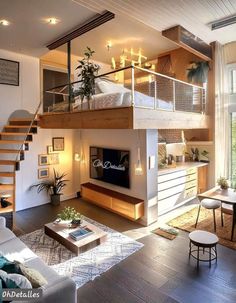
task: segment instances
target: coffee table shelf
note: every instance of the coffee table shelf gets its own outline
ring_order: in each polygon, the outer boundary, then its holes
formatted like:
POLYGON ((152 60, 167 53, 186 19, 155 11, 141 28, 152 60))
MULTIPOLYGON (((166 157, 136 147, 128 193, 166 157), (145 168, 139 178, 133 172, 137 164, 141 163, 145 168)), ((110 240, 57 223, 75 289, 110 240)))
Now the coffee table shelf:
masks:
POLYGON ((82 227, 86 227, 93 231, 93 233, 92 234, 77 241, 73 240, 69 235, 69 233, 77 229, 79 227, 75 228, 71 228, 67 227, 66 226, 59 223, 54 223, 54 222, 46 224, 44 225, 45 234, 54 239, 71 251, 78 255, 79 254, 84 252, 99 245, 105 241, 107 236, 107 233, 93 224, 90 223, 84 220, 81 226, 82 227))

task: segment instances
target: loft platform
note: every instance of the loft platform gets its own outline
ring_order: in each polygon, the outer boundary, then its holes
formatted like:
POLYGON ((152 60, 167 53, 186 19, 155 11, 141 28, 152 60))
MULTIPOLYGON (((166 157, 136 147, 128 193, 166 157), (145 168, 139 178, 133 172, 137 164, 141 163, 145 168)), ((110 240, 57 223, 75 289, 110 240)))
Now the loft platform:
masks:
POLYGON ((209 128, 210 124, 210 117, 207 115, 203 115, 194 113, 178 112, 156 111, 148 109, 144 109, 131 107, 119 108, 77 112, 63 113, 46 113, 39 116, 39 121, 38 125, 42 128, 53 129, 174 129, 178 128, 185 129, 195 129, 193 128, 204 129, 209 128))
POLYGON ((97 77, 96 82, 96 93, 91 100, 85 100, 81 101, 80 97, 75 97, 81 81, 76 81, 71 84, 67 84, 45 91, 49 94, 60 95, 63 101, 49 106, 46 112, 39 116, 38 124, 42 128, 81 129, 171 129, 182 128, 180 129, 202 128, 207 128, 211 125, 209 117, 206 113, 206 91, 203 87, 191 84, 142 68, 132 66, 113 71, 97 77), (67 92, 72 92, 71 96, 67 92))

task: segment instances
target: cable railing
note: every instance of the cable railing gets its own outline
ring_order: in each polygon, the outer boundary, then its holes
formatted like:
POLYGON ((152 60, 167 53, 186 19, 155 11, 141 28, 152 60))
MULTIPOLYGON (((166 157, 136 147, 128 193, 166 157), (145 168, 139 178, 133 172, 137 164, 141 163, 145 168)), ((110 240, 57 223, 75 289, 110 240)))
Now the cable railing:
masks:
POLYGON ((45 91, 46 94, 51 94, 59 96, 56 101, 49 105, 45 111, 52 112, 68 112, 83 111, 122 107, 131 107, 147 109, 173 111, 177 111, 194 113, 205 114, 207 109, 206 94, 206 88, 185 82, 154 71, 135 66, 129 66, 127 67, 112 71, 95 77, 95 94, 89 99, 85 98, 82 100, 76 94, 82 81, 80 80, 71 83, 58 86, 45 91), (69 91, 71 93, 69 99, 69 91))
POLYGON ((34 123, 36 119, 39 112, 40 108, 42 104, 42 100, 41 100, 38 105, 30 123, 29 126, 27 125, 26 129, 28 129, 25 135, 21 145, 20 146, 19 150, 18 150, 16 158, 16 162, 20 160, 21 160, 21 156, 23 151, 27 149, 25 147, 26 145, 28 140, 27 140, 31 133, 32 128, 34 127, 34 123))

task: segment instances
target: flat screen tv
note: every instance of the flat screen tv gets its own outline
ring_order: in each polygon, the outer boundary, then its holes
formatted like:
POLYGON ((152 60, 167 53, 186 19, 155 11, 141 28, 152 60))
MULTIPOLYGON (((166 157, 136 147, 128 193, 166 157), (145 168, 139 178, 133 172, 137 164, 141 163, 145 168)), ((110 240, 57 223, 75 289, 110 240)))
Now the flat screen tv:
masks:
POLYGON ((130 165, 130 153, 129 151, 113 149, 97 147, 90 147, 90 178, 98 180, 116 185, 123 187, 130 188, 129 163, 130 165))

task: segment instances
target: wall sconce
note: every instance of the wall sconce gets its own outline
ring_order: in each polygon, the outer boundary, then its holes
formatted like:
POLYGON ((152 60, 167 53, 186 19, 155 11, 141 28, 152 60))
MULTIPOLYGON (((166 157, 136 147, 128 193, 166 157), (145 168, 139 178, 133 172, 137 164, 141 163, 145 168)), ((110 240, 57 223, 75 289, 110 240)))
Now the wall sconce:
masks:
POLYGON ((81 160, 81 157, 79 153, 75 153, 74 156, 74 160, 78 162, 82 161, 81 160))
POLYGON ((112 46, 112 42, 111 41, 107 41, 107 45, 106 45, 109 52, 112 46))
POLYGON ((135 165, 135 175, 142 175, 143 173, 142 165, 141 164, 140 149, 138 146, 137 154, 138 152, 137 157, 137 163, 135 165))

